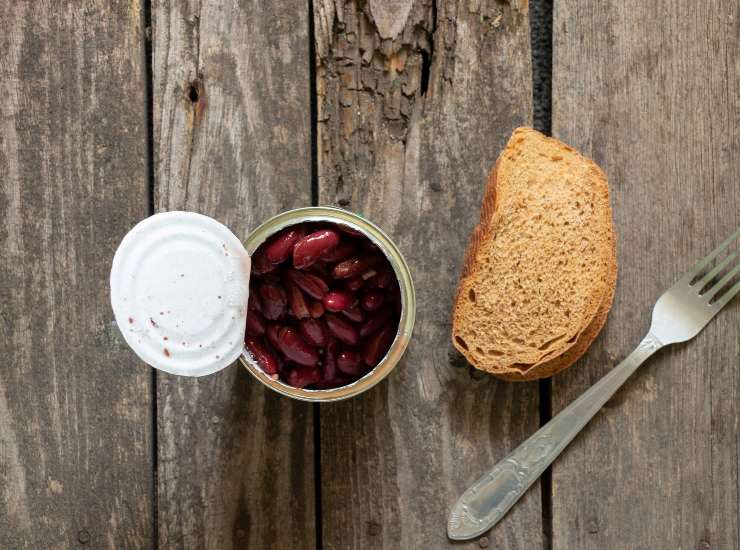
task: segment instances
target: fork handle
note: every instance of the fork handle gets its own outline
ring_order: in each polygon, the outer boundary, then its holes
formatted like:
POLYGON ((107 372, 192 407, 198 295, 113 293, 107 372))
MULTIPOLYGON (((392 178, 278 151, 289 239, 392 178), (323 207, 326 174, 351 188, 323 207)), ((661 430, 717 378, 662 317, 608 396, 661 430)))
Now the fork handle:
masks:
POLYGON ((495 525, 613 395, 642 363, 664 345, 653 334, 649 332, 636 349, 617 366, 502 460, 490 471, 477 480, 461 497, 452 509, 448 524, 448 537, 454 540, 465 540, 477 537, 495 525))

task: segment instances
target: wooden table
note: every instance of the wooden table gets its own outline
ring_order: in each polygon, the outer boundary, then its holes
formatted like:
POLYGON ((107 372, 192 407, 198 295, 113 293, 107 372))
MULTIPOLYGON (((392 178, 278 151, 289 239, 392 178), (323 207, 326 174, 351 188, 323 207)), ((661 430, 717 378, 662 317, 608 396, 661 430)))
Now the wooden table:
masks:
MULTIPOLYGON (((532 122, 534 108, 547 113, 549 74, 533 96, 528 0, 161 0, 138 2, 5 0, 0 11, 0 358, 0 548, 435 549, 453 547, 444 534, 448 510, 466 486, 626 355, 649 325, 649 307, 674 276, 740 224, 740 73, 738 4, 732 0, 671 0, 607 2, 556 0, 552 24, 551 133, 594 157, 609 175, 619 242, 619 284, 609 323, 584 360, 549 383, 506 383, 471 371, 449 345, 450 306, 463 249, 476 218, 486 173, 514 127, 532 122), (365 214, 394 236, 411 265, 418 293, 417 329, 404 361, 386 381, 358 399, 315 407, 283 398, 260 386, 238 366, 198 380, 152 372, 124 345, 112 320, 107 281, 113 251, 128 228, 151 213, 182 208, 209 214, 242 235, 276 212, 312 204, 335 204, 365 214)), ((659 353, 605 408, 543 478, 493 531, 458 548, 537 549, 740 549, 739 307, 736 302, 693 342, 659 353)))

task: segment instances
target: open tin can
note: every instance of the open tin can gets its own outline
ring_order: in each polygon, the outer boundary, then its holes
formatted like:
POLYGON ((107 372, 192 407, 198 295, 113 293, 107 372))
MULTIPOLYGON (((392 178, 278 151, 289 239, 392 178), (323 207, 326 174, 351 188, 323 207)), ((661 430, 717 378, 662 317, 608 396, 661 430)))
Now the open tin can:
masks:
POLYGON ((372 370, 356 381, 348 385, 330 389, 306 389, 293 387, 278 379, 274 379, 265 373, 245 349, 239 359, 251 374, 261 382, 276 391, 284 395, 306 401, 327 402, 345 399, 361 393, 372 387, 386 377, 398 363, 410 340, 415 319, 415 294, 411 275, 405 260, 392 240, 376 225, 353 213, 333 207, 318 206, 297 209, 284 212, 266 221, 250 234, 245 242, 245 247, 250 256, 270 237, 289 226, 305 222, 329 222, 346 226, 360 232, 372 242, 388 260, 398 281, 401 297, 401 313, 397 333, 387 353, 372 370))
POLYGON ((408 266, 395 244, 380 228, 358 215, 338 208, 319 206, 286 211, 262 223, 242 242, 227 228, 212 218, 189 212, 166 212, 143 220, 125 236, 115 255, 111 272, 111 301, 118 325, 127 342, 143 361, 162 371, 185 376, 202 376, 219 371, 237 359, 260 382, 283 395, 304 401, 327 402, 345 399, 364 392, 385 378, 398 363, 410 341, 415 318, 415 293, 408 266), (327 389, 311 389, 291 386, 276 376, 266 374, 244 345, 249 284, 252 273, 250 258, 263 243, 287 227, 305 223, 327 223, 345 227, 367 238, 386 259, 396 277, 401 305, 397 330, 392 342, 382 358, 367 372, 351 383, 327 389))

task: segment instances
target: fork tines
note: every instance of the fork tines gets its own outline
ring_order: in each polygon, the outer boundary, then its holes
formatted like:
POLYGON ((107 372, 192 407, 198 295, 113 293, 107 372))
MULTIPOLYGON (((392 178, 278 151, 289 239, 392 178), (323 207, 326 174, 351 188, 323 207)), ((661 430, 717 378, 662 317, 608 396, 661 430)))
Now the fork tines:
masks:
POLYGON ((740 278, 736 276, 740 271, 740 262, 738 258, 740 251, 733 250, 733 246, 740 237, 740 226, 733 233, 714 250, 694 266, 683 278, 696 292, 714 308, 720 309, 740 291, 740 278))

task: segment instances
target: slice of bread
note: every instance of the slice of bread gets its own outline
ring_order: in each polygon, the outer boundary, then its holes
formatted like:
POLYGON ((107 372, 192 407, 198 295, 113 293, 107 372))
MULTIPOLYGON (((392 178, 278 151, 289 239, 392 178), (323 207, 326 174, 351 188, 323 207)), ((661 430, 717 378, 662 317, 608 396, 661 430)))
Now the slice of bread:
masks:
POLYGON ((475 367, 506 379, 528 380, 550 376, 572 364, 586 351, 603 326, 612 303, 617 271, 614 232, 606 177, 596 164, 568 146, 529 128, 518 128, 513 134, 490 175, 484 196, 480 222, 471 235, 453 311, 453 344, 475 367))

